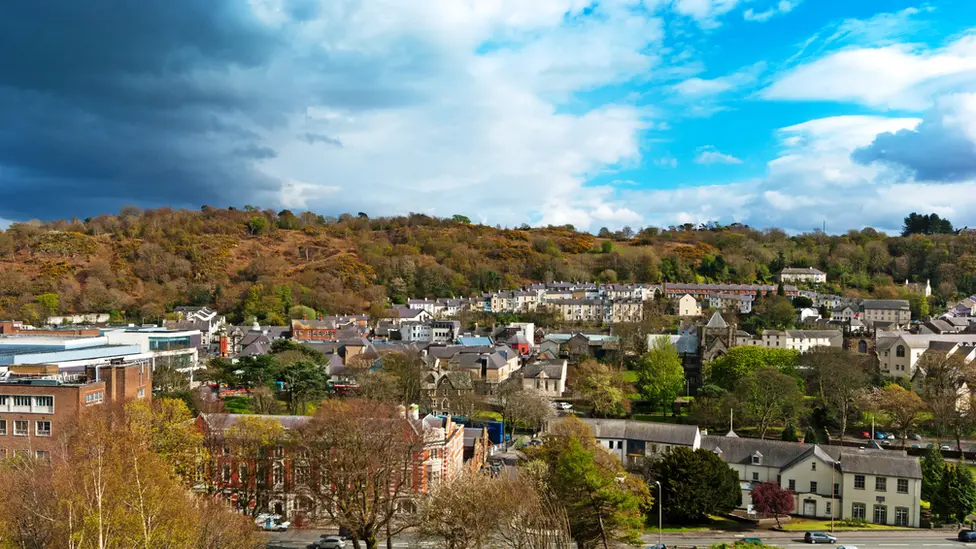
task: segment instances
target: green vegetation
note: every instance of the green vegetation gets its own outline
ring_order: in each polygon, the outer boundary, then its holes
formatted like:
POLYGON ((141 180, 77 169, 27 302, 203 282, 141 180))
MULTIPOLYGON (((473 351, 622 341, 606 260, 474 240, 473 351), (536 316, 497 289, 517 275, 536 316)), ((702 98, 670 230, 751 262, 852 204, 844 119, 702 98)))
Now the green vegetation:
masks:
MULTIPOLYGON (((783 523, 782 529, 788 531, 820 531, 829 532, 831 524, 829 520, 813 520, 798 518, 794 518, 789 521, 783 523)), ((911 528, 869 523, 862 523, 856 526, 845 525, 841 520, 835 520, 834 527, 834 531, 857 531, 880 530, 911 530, 911 528)))
MULTIPOLYGON (((420 214, 380 218, 346 214, 333 218, 306 212, 204 207, 201 211, 158 209, 43 223, 15 223, 0 233, 0 258, 5 276, 0 281, 0 317, 39 320, 52 313, 113 312, 118 321, 157 321, 179 304, 209 305, 229 314, 233 322, 285 323, 299 304, 321 314, 383 311, 389 302, 402 303, 409 297, 448 297, 515 288, 534 280, 597 280, 647 283, 672 282, 769 283, 783 267, 817 267, 829 275, 825 291, 863 297, 910 299, 914 317, 936 312, 956 296, 976 293, 976 240, 948 233, 952 225, 934 215, 908 216, 903 236, 890 236, 869 228, 835 236, 814 232, 791 237, 776 229, 758 231, 741 225, 721 226, 716 223, 600 232, 600 239, 567 225, 538 228, 499 229, 470 223, 465 215, 441 219, 420 214), (931 279, 935 295, 927 300, 901 285, 909 277, 916 283, 931 279)), ((756 315, 746 315, 739 326, 756 329, 784 326, 793 320, 789 302, 776 295, 761 296, 756 315)))

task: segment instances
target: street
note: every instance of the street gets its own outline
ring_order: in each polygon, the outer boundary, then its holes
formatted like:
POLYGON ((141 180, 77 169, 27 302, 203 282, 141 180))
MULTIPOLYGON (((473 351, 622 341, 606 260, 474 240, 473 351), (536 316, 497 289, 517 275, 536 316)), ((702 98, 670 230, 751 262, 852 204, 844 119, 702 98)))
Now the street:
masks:
MULTIPOLYGON (((905 530, 907 531, 841 532, 836 534, 838 541, 835 546, 855 546, 859 549, 873 548, 926 547, 965 547, 963 543, 956 541, 956 531, 905 530)), ((792 549, 810 546, 803 542, 803 532, 789 532, 758 531, 745 533, 702 532, 683 534, 667 534, 662 537, 664 544, 669 547, 689 548, 693 547, 706 548, 719 543, 732 543, 744 537, 759 537, 765 544, 792 549)), ((283 533, 273 533, 268 547, 276 549, 303 549, 323 534, 334 533, 334 530, 295 530, 283 533)), ((404 533, 394 538, 393 547, 400 549, 415 548, 427 548, 434 549, 440 547, 436 542, 420 540, 414 533, 404 533)), ((658 537, 655 532, 647 532, 643 537, 645 544, 649 546, 657 543, 658 537)), ((384 549, 386 545, 385 540, 379 544, 379 549, 384 549)), ((345 549, 353 549, 350 542, 345 549)))

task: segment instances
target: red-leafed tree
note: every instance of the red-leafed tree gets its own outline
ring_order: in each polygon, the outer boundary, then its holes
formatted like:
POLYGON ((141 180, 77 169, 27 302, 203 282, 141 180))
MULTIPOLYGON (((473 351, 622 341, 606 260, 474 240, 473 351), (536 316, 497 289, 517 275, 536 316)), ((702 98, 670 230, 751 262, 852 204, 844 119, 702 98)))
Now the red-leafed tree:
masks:
POLYGON ((788 515, 794 511, 794 497, 793 492, 782 488, 779 484, 775 483, 764 482, 753 485, 753 489, 751 494, 754 510, 764 515, 773 515, 776 519, 778 528, 780 525, 780 515, 788 515))

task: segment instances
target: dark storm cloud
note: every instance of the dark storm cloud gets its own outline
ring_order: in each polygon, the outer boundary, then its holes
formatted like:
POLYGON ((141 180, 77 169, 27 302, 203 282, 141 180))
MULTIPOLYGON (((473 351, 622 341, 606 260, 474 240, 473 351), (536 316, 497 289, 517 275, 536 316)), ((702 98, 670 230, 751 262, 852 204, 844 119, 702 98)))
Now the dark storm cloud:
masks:
POLYGON ((231 73, 262 66, 271 60, 282 42, 250 17, 245 5, 233 0, 167 0, 163 2, 126 0, 51 0, 43 2, 5 2, 0 9, 0 106, 0 217, 19 219, 83 215, 116 210, 121 204, 162 205, 220 204, 232 197, 274 187, 274 182, 254 171, 251 161, 275 155, 249 127, 255 119, 273 120, 282 108, 260 90, 240 91, 231 73))
POLYGON ((974 113, 968 112, 963 104, 950 100, 933 108, 915 129, 884 133, 876 136, 870 145, 854 150, 852 160, 861 164, 880 162, 900 167, 910 171, 916 179, 930 181, 963 181, 976 176, 976 144, 959 124, 959 120, 970 121, 974 113))

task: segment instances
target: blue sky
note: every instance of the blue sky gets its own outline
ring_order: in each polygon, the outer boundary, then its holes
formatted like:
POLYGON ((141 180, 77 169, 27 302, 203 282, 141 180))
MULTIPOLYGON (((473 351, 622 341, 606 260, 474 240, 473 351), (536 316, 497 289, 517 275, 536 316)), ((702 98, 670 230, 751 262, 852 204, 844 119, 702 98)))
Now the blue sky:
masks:
POLYGON ((238 0, 139 2, 54 0, 47 10, 22 2, 0 8, 0 49, 23 53, 0 60, 0 221, 96 215, 125 205, 189 207, 251 204, 331 214, 364 211, 375 215, 420 212, 448 216, 458 212, 489 224, 573 224, 582 229, 720 221, 804 231, 826 224, 830 233, 869 226, 895 231, 909 212, 938 212, 959 225, 976 226, 976 9, 962 0, 921 3, 898 0, 508 0, 238 0))

